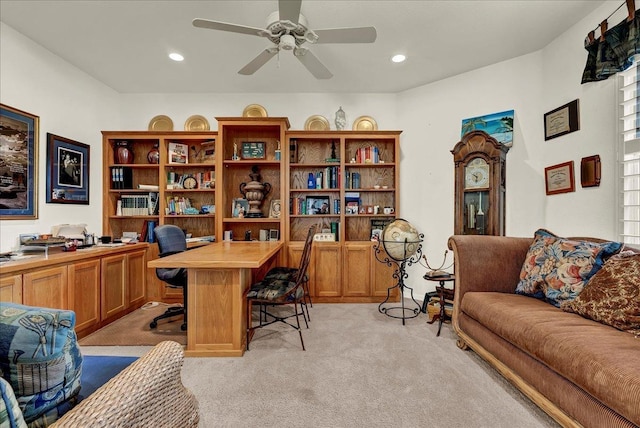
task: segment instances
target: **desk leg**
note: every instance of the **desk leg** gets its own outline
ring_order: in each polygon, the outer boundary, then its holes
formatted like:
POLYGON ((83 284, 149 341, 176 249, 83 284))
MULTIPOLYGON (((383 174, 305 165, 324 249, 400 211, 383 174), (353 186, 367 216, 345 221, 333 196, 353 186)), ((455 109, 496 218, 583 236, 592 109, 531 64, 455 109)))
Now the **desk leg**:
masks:
POLYGON ((244 297, 244 292, 251 284, 251 269, 201 269, 193 268, 188 270, 188 323, 186 356, 243 356, 246 346, 246 303, 244 297))

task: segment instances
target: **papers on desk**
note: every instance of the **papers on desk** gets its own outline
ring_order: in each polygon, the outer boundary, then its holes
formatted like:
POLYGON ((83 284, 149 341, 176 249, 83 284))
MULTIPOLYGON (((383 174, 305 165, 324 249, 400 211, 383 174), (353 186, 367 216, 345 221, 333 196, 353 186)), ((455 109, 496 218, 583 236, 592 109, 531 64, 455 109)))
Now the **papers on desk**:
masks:
POLYGON ((200 237, 195 237, 187 238, 186 241, 187 243, 200 242, 214 242, 215 240, 215 236, 202 236, 200 237))

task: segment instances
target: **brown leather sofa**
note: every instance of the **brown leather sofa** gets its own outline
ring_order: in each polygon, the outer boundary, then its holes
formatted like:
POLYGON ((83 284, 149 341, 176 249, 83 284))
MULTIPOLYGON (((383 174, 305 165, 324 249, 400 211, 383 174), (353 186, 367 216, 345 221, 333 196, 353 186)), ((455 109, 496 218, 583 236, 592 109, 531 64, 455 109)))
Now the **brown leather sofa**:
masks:
POLYGON ((562 310, 541 300, 514 293, 523 263, 533 238, 454 235, 449 240, 449 248, 454 251, 456 284, 452 325, 458 336, 458 346, 463 349, 470 348, 483 358, 561 425, 569 427, 640 427, 640 339, 631 334, 562 310))

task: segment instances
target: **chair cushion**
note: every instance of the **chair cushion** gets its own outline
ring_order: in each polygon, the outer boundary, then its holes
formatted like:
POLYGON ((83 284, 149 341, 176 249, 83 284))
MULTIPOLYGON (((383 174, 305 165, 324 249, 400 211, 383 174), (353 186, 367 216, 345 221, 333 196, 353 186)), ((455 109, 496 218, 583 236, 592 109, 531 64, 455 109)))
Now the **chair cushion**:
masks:
POLYGON ((13 391, 9 383, 4 378, 0 377, 0 391, 2 398, 0 401, 0 427, 6 427, 26 428, 27 426, 13 391), (5 426, 5 421, 9 423, 5 426))
MULTIPOLYGON (((299 270, 298 268, 290 267, 275 267, 268 271, 264 278, 269 280, 278 279, 293 281, 296 281, 296 276, 299 270)), ((308 275, 305 273, 303 280, 303 282, 308 282, 308 275)))
MULTIPOLYGON (((247 297, 251 299, 270 300, 274 301, 280 299, 291 291, 296 286, 295 282, 284 279, 268 279, 266 278, 261 281, 254 284, 248 292, 247 297)), ((295 299, 300 299, 304 295, 304 291, 302 287, 299 287, 294 294, 287 297, 287 300, 292 301, 295 299)))
POLYGON ((0 370, 3 376, 10 384, 17 398, 26 422, 30 424, 45 414, 48 421, 58 416, 66 404, 74 401, 80 389, 82 357, 77 342, 75 331, 75 313, 71 311, 33 307, 3 302, 0 308, 0 370))
POLYGON ((589 280, 603 265, 608 257, 620 251, 622 244, 618 242, 607 242, 601 243, 561 238, 543 229, 539 229, 535 234, 535 238, 527 253, 516 289, 516 293, 544 299, 558 307, 562 301, 569 301, 575 299, 589 280))

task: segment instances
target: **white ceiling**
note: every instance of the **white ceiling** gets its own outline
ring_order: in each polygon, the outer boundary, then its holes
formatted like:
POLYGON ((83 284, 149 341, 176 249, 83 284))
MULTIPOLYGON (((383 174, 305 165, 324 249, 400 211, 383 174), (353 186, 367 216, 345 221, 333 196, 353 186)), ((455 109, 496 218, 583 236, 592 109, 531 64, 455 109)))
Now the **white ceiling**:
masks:
MULTIPOLYGON (((374 44, 334 44, 312 45, 311 50, 335 76, 328 80, 317 80, 288 52, 283 52, 251 76, 238 75, 237 71, 271 44, 266 38, 196 28, 190 23, 195 17, 264 28, 267 16, 279 8, 276 0, 246 1, 160 1, 0 0, 0 20, 120 93, 297 93, 312 92, 395 93, 541 49, 571 26, 602 5, 605 1, 556 0, 494 1, 333 1, 303 0, 301 11, 306 17, 311 29, 369 26, 376 26, 378 37, 374 44), (186 57, 182 63, 172 62, 166 55, 171 51, 178 51, 186 57), (396 53, 404 53, 409 59, 403 64, 393 64, 389 58, 396 53)), ((576 40, 580 48, 583 40, 576 40)))

